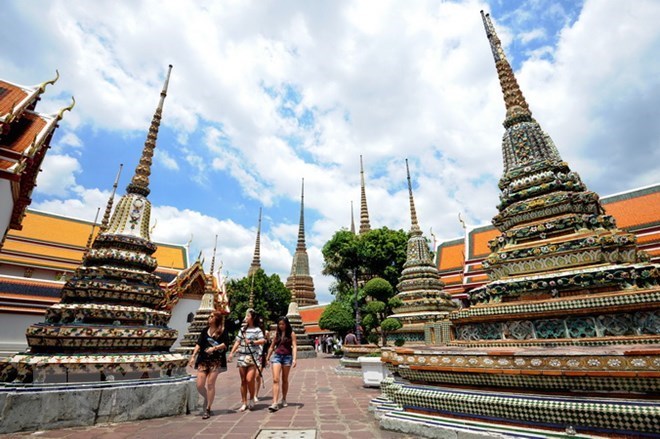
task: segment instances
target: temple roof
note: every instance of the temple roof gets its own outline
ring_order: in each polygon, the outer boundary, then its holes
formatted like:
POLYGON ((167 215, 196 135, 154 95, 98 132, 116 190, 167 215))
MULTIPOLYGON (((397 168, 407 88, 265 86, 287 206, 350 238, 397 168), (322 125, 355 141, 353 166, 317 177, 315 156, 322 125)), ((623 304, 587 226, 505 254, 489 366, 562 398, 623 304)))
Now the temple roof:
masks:
MULTIPOLYGON (((23 222, 23 230, 10 230, 0 254, 0 262, 12 262, 24 265, 35 266, 72 271, 80 264, 88 237, 92 227, 92 222, 54 214, 32 210, 28 210, 23 222)), ((180 270, 187 267, 187 256, 185 247, 179 245, 156 243, 157 247, 154 257, 158 260, 159 266, 180 270)), ((97 227, 95 234, 99 232, 97 227)))

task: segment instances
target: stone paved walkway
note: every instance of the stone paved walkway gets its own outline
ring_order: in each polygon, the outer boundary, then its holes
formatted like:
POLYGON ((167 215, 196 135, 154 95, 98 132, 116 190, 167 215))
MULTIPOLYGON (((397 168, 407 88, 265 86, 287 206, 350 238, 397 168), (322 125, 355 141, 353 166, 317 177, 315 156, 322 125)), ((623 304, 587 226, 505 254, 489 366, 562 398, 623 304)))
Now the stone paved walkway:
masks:
POLYGON ((381 430, 368 408, 368 401, 379 394, 379 389, 363 388, 361 378, 336 375, 334 370, 338 363, 337 359, 322 355, 318 358, 300 360, 297 367, 290 373, 289 406, 271 414, 267 409, 272 400, 270 368, 265 371, 266 385, 259 392, 260 401, 251 412, 237 412, 240 405, 240 378, 235 364, 230 363, 228 370, 220 375, 216 386, 217 392, 213 408, 214 416, 205 421, 197 414, 132 422, 7 435, 6 437, 78 438, 82 439, 95 438, 117 439, 124 438, 234 438, 239 439, 254 438, 264 429, 316 429, 316 438, 323 439, 347 438, 356 439, 381 438, 390 439, 411 438, 402 434, 381 430))

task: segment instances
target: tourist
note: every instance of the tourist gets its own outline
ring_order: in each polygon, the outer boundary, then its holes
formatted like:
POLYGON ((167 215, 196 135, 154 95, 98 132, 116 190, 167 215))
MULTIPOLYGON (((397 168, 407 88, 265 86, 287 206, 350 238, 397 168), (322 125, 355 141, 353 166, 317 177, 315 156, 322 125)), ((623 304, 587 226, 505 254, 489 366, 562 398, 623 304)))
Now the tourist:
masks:
POLYGON ((258 356, 260 351, 260 346, 266 342, 262 330, 256 324, 258 317, 255 311, 251 308, 247 310, 244 324, 238 334, 235 342, 229 355, 230 362, 237 351, 240 353, 237 359, 237 364, 241 379, 241 391, 242 405, 239 410, 241 412, 253 408, 254 404, 255 386, 255 377, 258 372, 257 367, 258 356))
POLYGON ((271 362, 273 381, 273 403, 268 409, 273 412, 279 409, 280 377, 281 375, 281 387, 282 399, 281 403, 282 407, 287 407, 288 405, 286 400, 289 386, 288 380, 291 367, 296 367, 297 361, 297 341, 296 336, 287 317, 280 317, 277 324, 277 330, 275 338, 270 348, 267 356, 267 360, 272 358, 271 362))
POLYGON ((334 345, 333 337, 332 335, 328 335, 326 341, 326 353, 328 354, 332 354, 333 352, 333 343, 334 345))
POLYGON ((226 364, 225 354, 229 344, 228 336, 224 327, 224 316, 219 312, 215 311, 208 317, 208 325, 201 331, 189 362, 189 366, 194 366, 198 372, 196 382, 198 391, 204 399, 202 419, 207 419, 212 415, 211 408, 215 395, 215 387, 217 378, 221 368, 226 364))
POLYGON ((265 329, 264 321, 263 318, 259 317, 259 321, 257 325, 262 331, 264 335, 265 341, 264 345, 260 346, 260 350, 259 355, 257 359, 257 367, 259 368, 258 372, 255 377, 255 383, 254 402, 258 403, 259 399, 258 398, 259 391, 263 383, 263 370, 267 367, 268 363, 266 360, 266 355, 269 349, 270 345, 270 337, 269 333, 265 329))
POLYGON ((344 341, 344 345, 357 345, 358 343, 357 338, 351 329, 346 336, 344 341))
POLYGON ((314 348, 315 352, 318 352, 319 350, 319 338, 317 335, 314 339, 314 348))

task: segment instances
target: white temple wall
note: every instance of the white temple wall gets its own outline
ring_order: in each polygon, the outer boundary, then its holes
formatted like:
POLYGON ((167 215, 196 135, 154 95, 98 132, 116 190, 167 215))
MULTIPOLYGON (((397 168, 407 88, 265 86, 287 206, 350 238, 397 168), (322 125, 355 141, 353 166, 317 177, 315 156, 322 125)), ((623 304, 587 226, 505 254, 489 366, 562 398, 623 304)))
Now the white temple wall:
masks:
POLYGON ((201 299, 192 299, 182 298, 173 309, 172 316, 170 320, 169 326, 178 331, 178 337, 172 348, 178 347, 180 343, 187 331, 189 324, 187 320, 189 314, 191 313, 195 314, 200 307, 201 299))
POLYGON ((8 180, 0 179, 0 241, 7 231, 10 222, 14 204, 11 188, 11 182, 8 180))
POLYGON ((44 318, 43 316, 31 314, 3 313, 0 316, 0 357, 6 357, 24 350, 28 347, 25 333, 27 328, 34 323, 42 322, 44 318))

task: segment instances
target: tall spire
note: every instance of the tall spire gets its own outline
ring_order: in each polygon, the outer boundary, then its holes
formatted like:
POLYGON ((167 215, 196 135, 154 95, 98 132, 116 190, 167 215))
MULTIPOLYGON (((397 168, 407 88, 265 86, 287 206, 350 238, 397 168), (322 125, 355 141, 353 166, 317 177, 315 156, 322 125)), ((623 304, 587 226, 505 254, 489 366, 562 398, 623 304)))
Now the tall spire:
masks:
POLYGON ((123 164, 120 164, 119 168, 113 187, 112 192, 109 198, 107 203, 105 212, 100 227, 100 234, 107 230, 114 201, 114 197, 117 189, 119 180, 123 166, 123 164))
POLYGON ((156 141, 160 124, 164 102, 167 92, 172 66, 173 65, 169 65, 167 76, 162 90, 160 96, 160 101, 154 114, 144 146, 142 155, 132 178, 131 182, 127 187, 127 193, 132 193, 147 196, 150 192, 149 187, 149 178, 151 170, 152 159, 156 145, 156 141))
POLYGON ((420 227, 419 227, 415 208, 410 174, 408 160, 406 157, 405 161, 406 165, 407 179, 409 195, 410 210, 411 218, 411 233, 416 234, 422 234, 420 227))
POLYGON ((297 244, 296 251, 303 250, 301 251, 306 251, 305 235, 304 218, 304 177, 302 180, 301 201, 300 212, 298 239, 297 244))
POLYGON ((248 276, 252 276, 258 270, 261 268, 260 259, 260 235, 262 216, 262 208, 260 207, 259 213, 257 234, 255 244, 255 248, 252 262, 248 270, 248 276))
POLYGON ((511 67, 506 57, 499 39, 490 18, 489 14, 484 14, 482 9, 481 15, 494 59, 504 98, 507 115, 505 125, 515 122, 512 119, 522 118, 526 120, 531 120, 531 112, 525 99, 520 89, 511 67))
POLYGON ((361 187, 361 200, 360 223, 359 234, 365 233, 371 230, 369 219, 366 196, 365 187, 365 181, 364 176, 362 155, 360 155, 360 165, 361 187))
POLYGON ((213 276, 215 266, 215 262, 217 245, 217 241, 218 235, 216 234, 215 236, 215 240, 214 245, 212 258, 210 268, 210 275, 213 276))
POLYGON ((94 232, 96 227, 99 214, 100 210, 100 206, 97 210, 91 231, 86 244, 86 251, 87 251, 91 248, 94 232))
POLYGON ((353 201, 351 201, 351 223, 350 230, 354 235, 356 231, 355 226, 353 208, 353 201))
POLYGON ((534 174, 538 173, 538 166, 542 166, 542 162, 549 163, 558 166, 563 162, 557 149, 549 135, 544 132, 536 121, 532 118, 532 114, 515 78, 513 71, 505 56, 501 43, 495 31, 489 15, 481 11, 482 19, 494 59, 506 107, 506 116, 503 124, 506 130, 503 140, 503 159, 504 176, 500 183, 500 189, 504 190, 512 182, 511 178, 516 179, 520 178, 517 173, 522 169, 525 174, 530 173, 534 174), (529 168, 529 172, 523 170, 529 168))
POLYGON ((286 282, 286 286, 291 292, 292 297, 291 301, 296 303, 301 306, 312 305, 318 304, 315 294, 314 289, 313 279, 310 275, 309 262, 305 241, 304 218, 304 177, 302 180, 301 201, 298 240, 292 263, 291 273, 286 282))

